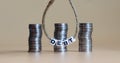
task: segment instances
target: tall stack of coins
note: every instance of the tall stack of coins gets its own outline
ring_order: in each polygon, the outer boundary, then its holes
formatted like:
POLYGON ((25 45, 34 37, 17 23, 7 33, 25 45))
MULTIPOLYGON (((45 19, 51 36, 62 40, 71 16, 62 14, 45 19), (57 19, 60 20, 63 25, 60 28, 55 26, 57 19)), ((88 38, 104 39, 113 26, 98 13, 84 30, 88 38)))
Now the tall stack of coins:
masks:
MULTIPOLYGON (((56 23, 55 26, 54 34, 54 38, 58 40, 66 40, 67 39, 67 35, 68 25, 65 23, 56 23)), ((67 51, 67 46, 63 45, 58 45, 60 46, 54 45, 54 52, 63 52, 67 51)))
POLYGON ((29 24, 29 52, 40 52, 41 50, 41 43, 42 31, 41 24, 29 24))
POLYGON ((79 51, 82 52, 91 52, 92 50, 92 36, 91 38, 93 27, 92 23, 80 23, 79 26, 79 32, 78 36, 79 42, 79 51))

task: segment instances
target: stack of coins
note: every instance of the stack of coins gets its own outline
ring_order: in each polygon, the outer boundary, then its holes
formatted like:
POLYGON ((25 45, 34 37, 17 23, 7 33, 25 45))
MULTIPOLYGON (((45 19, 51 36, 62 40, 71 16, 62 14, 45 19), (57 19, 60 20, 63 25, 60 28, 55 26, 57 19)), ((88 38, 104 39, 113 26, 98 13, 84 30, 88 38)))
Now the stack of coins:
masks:
MULTIPOLYGON (((58 40, 66 40, 67 39, 67 35, 68 25, 65 23, 56 23, 55 26, 54 34, 54 38, 58 40)), ((54 52, 63 52, 67 51, 67 46, 63 45, 57 46, 58 45, 54 45, 54 52)))
POLYGON ((41 41, 42 33, 41 24, 29 24, 29 52, 40 52, 41 50, 41 41))
POLYGON ((79 32, 78 36, 79 42, 79 51, 82 52, 91 52, 92 50, 92 36, 91 38, 93 27, 92 23, 80 23, 79 26, 79 32))

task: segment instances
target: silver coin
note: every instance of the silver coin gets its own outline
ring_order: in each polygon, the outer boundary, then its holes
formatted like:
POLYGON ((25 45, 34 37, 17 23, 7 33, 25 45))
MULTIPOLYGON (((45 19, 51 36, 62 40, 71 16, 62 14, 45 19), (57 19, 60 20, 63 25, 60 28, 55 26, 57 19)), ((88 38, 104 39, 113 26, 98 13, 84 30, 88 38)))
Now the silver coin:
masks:
POLYGON ((78 35, 79 43, 79 51, 82 52, 91 52, 92 50, 92 39, 91 34, 92 36, 93 27, 92 23, 80 23, 79 26, 79 31, 78 35))
POLYGON ((29 51, 27 52, 40 52, 41 50, 41 43, 42 31, 41 24, 29 24, 29 37, 28 41, 29 47, 29 51))
MULTIPOLYGON (((54 34, 54 38, 58 40, 66 40, 67 39, 67 35, 68 25, 65 23, 56 23, 55 26, 54 34)), ((60 46, 54 45, 54 52, 63 52, 67 51, 67 46, 61 45, 60 46)))

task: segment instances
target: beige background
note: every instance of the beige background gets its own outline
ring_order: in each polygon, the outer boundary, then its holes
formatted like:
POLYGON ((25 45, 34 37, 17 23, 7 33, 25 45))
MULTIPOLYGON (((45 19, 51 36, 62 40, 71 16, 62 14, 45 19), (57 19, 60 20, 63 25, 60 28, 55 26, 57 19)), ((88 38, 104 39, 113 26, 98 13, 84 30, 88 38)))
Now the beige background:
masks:
MULTIPOLYGON (((49 0, 0 0, 0 51, 7 50, 23 50, 27 51, 28 47, 28 37, 29 35, 28 24, 41 23, 41 20, 43 12, 49 0)), ((76 8, 78 15, 79 22, 92 22, 94 26, 93 37, 93 47, 99 49, 101 49, 120 50, 120 29, 119 30, 120 24, 120 0, 72 0, 73 3, 76 8)), ((53 37, 54 25, 55 22, 67 22, 69 25, 69 32, 68 36, 71 37, 69 36, 73 35, 75 24, 73 24, 74 22, 74 16, 71 8, 69 4, 68 0, 55 0, 55 2, 52 6, 48 12, 46 20, 46 28, 50 36, 53 37)), ((48 43, 49 41, 45 36, 43 33, 42 41, 43 49, 46 50, 52 50, 52 46, 48 43)), ((76 42, 76 43, 73 44, 69 46, 69 49, 73 50, 77 50, 78 48, 78 38, 76 42), (72 47, 75 46, 77 47, 72 47)))

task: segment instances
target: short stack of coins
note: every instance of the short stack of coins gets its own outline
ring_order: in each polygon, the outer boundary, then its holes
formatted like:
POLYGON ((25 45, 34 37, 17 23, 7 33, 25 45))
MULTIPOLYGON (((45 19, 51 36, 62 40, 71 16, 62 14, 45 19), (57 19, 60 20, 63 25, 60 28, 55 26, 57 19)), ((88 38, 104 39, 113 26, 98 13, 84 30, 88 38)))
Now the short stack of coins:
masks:
POLYGON ((41 43, 42 31, 41 24, 29 24, 29 51, 27 52, 40 52, 41 50, 41 43))
POLYGON ((93 24, 91 23, 80 23, 79 26, 79 32, 78 36, 79 42, 79 51, 82 52, 91 52, 92 50, 92 36, 91 38, 93 28, 93 24))
MULTIPOLYGON (((54 34, 54 38, 58 40, 66 40, 67 39, 67 35, 68 25, 65 23, 56 23, 55 26, 54 34)), ((54 52, 63 52, 67 51, 67 46, 63 45, 57 46, 58 45, 54 45, 54 52)))

